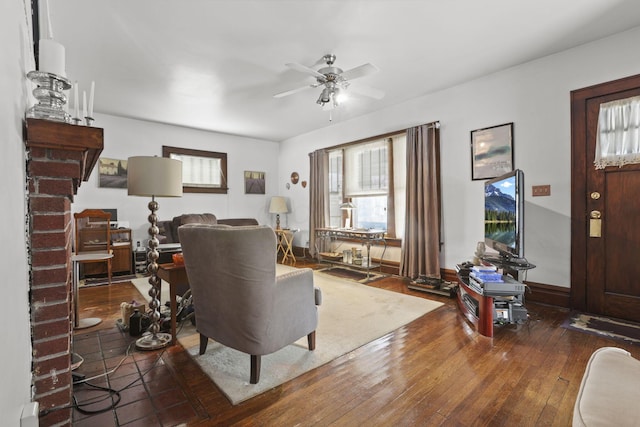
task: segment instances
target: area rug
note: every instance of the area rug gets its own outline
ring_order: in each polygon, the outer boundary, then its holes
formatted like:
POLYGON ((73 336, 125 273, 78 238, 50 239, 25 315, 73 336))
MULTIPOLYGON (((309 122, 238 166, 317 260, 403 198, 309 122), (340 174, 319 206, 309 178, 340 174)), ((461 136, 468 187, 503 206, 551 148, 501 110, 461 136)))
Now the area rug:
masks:
MULTIPOLYGON (((250 359, 248 355, 210 341, 205 355, 199 356, 199 337, 189 322, 184 325, 178 336, 179 341, 231 402, 235 405, 271 389, 308 371, 331 361, 395 330, 443 305, 442 303, 376 288, 331 276, 321 272, 314 272, 314 284, 322 290, 324 300, 319 308, 319 324, 317 329, 316 350, 312 352, 308 351, 306 337, 272 354, 262 357, 261 377, 259 383, 254 385, 249 383, 250 359)), ((278 265, 278 275, 292 268, 278 265)))
POLYGON ((326 273, 330 275, 346 279, 353 280, 360 283, 368 283, 382 278, 387 277, 387 275, 374 271, 370 271, 368 275, 366 271, 361 271, 343 267, 328 267, 328 268, 317 270, 326 273))
POLYGON ((562 326, 568 329, 587 333, 622 341, 640 346, 640 324, 633 323, 615 319, 581 313, 572 313, 562 326))

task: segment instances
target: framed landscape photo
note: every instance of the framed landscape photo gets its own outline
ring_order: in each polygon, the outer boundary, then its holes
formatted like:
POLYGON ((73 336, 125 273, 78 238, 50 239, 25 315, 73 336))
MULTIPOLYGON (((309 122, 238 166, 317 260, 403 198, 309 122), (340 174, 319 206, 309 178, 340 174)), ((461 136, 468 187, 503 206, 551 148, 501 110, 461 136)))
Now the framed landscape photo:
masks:
POLYGON ((114 159, 108 158, 99 158, 99 186, 105 188, 120 188, 127 189, 127 160, 114 159))
POLYGON ((513 122, 500 125, 471 131, 472 180, 482 180, 494 178, 502 175, 513 170, 513 122))

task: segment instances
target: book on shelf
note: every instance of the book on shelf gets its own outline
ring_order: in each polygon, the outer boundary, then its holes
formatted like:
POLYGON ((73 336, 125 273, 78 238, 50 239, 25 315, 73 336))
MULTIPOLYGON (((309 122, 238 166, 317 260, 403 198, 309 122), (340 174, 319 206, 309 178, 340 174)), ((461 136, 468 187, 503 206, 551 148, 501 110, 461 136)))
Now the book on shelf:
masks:
POLYGON ((471 271, 474 272, 480 273, 491 272, 495 272, 497 271, 497 267, 493 265, 475 265, 471 267, 471 271))
POLYGON ((468 282, 468 286, 477 293, 481 295, 484 293, 483 286, 483 285, 470 276, 468 282))
POLYGON ((482 284, 486 282, 504 282, 502 274, 495 272, 487 272, 481 273, 472 271, 469 276, 482 284))

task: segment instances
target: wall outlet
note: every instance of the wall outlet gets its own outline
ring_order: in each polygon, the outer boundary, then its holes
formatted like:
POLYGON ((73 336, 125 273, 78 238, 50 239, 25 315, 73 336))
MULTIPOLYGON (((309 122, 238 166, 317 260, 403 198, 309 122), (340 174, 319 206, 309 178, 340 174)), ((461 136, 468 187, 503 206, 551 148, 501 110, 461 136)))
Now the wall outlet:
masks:
POLYGON ((29 402, 23 406, 20 421, 20 427, 39 427, 39 406, 38 402, 29 402))
POLYGON ((535 185, 533 186, 532 187, 532 195, 533 197, 542 196, 550 196, 550 185, 535 185))

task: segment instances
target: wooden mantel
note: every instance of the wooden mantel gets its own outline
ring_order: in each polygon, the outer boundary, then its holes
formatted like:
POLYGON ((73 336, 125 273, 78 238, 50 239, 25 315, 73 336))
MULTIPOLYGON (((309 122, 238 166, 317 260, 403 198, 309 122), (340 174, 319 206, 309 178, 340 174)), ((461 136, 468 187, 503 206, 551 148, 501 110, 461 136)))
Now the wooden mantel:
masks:
POLYGON ((83 181, 87 181, 93 169, 97 163, 104 146, 104 133, 102 128, 74 125, 58 122, 40 119, 28 118, 26 121, 26 134, 25 143, 28 148, 39 148, 63 150, 76 151, 81 151, 84 155, 84 161, 81 167, 81 177, 83 181))

